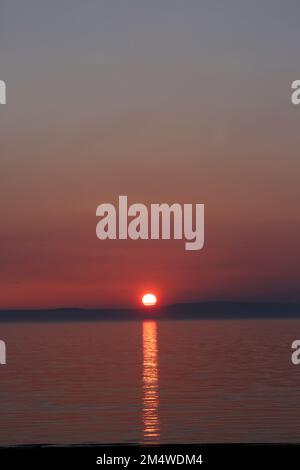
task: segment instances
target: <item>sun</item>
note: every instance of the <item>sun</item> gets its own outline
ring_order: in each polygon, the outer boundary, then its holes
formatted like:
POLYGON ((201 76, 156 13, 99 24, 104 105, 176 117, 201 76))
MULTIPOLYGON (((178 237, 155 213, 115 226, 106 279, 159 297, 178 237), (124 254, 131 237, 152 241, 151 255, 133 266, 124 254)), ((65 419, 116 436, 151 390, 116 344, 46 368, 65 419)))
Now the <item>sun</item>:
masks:
POLYGON ((142 302, 144 305, 145 306, 153 306, 157 303, 157 299, 155 295, 151 293, 146 293, 142 298, 142 302))

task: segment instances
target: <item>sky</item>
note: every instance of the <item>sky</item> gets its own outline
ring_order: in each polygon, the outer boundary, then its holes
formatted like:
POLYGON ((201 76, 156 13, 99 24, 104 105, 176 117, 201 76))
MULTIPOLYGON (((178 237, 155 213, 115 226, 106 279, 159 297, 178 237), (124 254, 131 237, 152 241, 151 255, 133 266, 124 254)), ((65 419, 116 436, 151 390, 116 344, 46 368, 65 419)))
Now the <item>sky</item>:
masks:
POLYGON ((237 1, 155 0, 151 1, 121 0, 102 1, 54 0, 50 2, 2 0, 0 7, 0 78, 7 84, 7 104, 0 107, 0 203, 1 207, 0 244, 0 308, 31 308, 68 306, 91 307, 136 305, 144 291, 153 290, 161 303, 219 300, 243 300, 300 301, 299 198, 300 109, 291 104, 291 83, 299 77, 299 1, 237 1), (205 247, 199 251, 184 251, 183 241, 99 241, 96 236, 96 207, 103 202, 117 203, 120 194, 128 195, 129 203, 205 203, 205 247))

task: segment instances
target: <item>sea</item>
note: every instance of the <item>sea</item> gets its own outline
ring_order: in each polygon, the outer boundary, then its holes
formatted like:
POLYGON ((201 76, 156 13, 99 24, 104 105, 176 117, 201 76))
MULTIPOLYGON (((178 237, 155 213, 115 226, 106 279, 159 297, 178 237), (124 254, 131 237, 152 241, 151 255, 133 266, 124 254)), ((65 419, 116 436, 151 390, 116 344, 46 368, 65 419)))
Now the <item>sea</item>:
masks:
POLYGON ((0 365, 0 446, 43 444, 65 445, 78 444, 95 444, 238 443, 287 443, 300 442, 300 367, 291 362, 291 343, 300 337, 300 320, 277 319, 257 320, 215 320, 167 321, 154 319, 139 321, 122 321, 31 323, 0 323, 0 339, 6 343, 6 365, 0 365))

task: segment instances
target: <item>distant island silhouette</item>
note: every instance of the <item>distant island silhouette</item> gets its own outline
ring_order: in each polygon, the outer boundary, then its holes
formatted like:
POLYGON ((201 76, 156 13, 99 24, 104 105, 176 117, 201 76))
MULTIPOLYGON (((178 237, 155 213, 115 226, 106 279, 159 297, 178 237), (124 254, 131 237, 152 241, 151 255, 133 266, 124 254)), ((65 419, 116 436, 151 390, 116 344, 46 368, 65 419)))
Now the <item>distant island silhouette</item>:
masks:
POLYGON ((0 310, 0 322, 67 322, 100 321, 116 321, 143 320, 148 318, 160 320, 172 320, 213 319, 217 320, 232 319, 264 319, 287 318, 300 318, 300 304, 296 303, 252 302, 227 302, 218 301, 212 302, 181 303, 156 307, 125 308, 95 308, 91 309, 79 308, 32 309, 14 309, 0 310))

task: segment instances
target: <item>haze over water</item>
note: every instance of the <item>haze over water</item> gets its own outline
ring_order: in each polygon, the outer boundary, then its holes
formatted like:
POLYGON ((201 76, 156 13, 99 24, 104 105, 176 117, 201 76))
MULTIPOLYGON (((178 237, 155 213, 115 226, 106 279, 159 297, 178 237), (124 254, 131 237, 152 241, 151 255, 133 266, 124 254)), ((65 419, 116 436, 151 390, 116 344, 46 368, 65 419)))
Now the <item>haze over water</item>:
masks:
POLYGON ((119 322, 32 324, 1 324, 1 337, 7 342, 7 366, 1 366, 0 410, 1 416, 0 445, 48 443, 56 444, 103 443, 144 443, 261 442, 300 442, 300 370, 290 362, 291 344, 300 328, 300 320, 237 321, 148 321, 141 322, 119 322))

